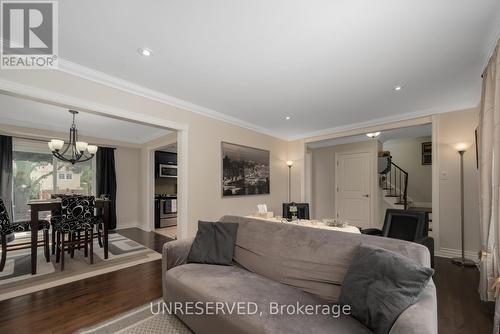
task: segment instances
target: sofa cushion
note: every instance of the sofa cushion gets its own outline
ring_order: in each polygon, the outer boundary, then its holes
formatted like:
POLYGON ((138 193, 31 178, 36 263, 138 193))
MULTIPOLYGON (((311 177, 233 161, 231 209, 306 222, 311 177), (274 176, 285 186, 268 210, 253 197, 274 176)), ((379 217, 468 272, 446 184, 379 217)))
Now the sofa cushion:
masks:
POLYGON ((238 224, 234 223, 216 223, 199 221, 197 233, 190 250, 187 260, 188 263, 203 263, 210 264, 231 265, 233 260, 234 247, 238 228, 238 224))
POLYGON ((187 264, 167 270, 165 277, 166 290, 165 302, 172 302, 245 302, 255 302, 258 306, 258 312, 252 315, 248 314, 190 315, 176 314, 197 333, 327 333, 331 334, 340 333, 372 333, 366 327, 350 316, 342 315, 336 318, 331 315, 309 315, 293 314, 297 311, 281 315, 271 314, 271 301, 280 305, 308 305, 330 305, 320 298, 316 296, 250 272, 238 266, 223 266, 200 264, 187 264))
POLYGON ((416 302, 421 292, 427 285, 434 271, 433 269, 423 267, 408 258, 396 253, 385 250, 381 248, 365 245, 360 245, 345 278, 340 297, 340 303, 350 305, 354 316, 377 334, 387 334, 398 317, 405 309, 416 302))
POLYGON ((358 246, 362 243, 387 249, 408 257, 424 266, 429 266, 430 258, 428 249, 424 246, 414 243, 401 240, 380 237, 327 230, 291 224, 286 224, 245 217, 231 216, 224 216, 219 221, 239 223, 234 256, 234 260, 246 269, 275 281, 283 283, 313 294, 330 301, 338 301, 342 283, 358 246))

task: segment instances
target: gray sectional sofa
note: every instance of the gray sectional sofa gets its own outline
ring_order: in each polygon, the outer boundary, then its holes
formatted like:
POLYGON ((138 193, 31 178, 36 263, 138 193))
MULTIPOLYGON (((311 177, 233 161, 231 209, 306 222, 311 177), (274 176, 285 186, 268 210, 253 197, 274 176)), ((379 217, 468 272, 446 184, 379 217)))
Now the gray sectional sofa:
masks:
MULTIPOLYGON (((226 266, 186 263, 192 240, 182 240, 166 243, 163 249, 163 297, 166 302, 253 302, 258 305, 259 313, 238 315, 234 314, 203 315, 177 314, 180 319, 196 333, 367 333, 371 332, 353 317, 346 315, 335 317, 330 315, 272 314, 269 306, 271 302, 281 305, 297 304, 310 305, 322 305, 334 302, 338 299, 344 277, 357 246, 361 243, 377 246, 402 254, 425 266, 431 266, 428 249, 421 245, 400 240, 317 229, 235 216, 223 216, 221 222, 235 222, 239 224, 233 266, 226 266)), ((422 292, 417 302, 402 313, 392 327, 390 334, 437 334, 437 306, 435 286, 432 279, 422 292)))

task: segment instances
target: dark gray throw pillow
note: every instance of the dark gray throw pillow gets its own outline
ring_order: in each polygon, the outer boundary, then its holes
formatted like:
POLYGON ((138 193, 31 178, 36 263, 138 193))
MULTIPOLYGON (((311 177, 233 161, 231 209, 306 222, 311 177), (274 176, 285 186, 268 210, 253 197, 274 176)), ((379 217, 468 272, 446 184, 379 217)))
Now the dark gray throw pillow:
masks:
POLYGON ((434 272, 433 269, 421 266, 408 257, 377 247, 360 245, 354 257, 343 282, 339 302, 345 305, 350 305, 352 315, 376 334, 385 334, 389 332, 399 315, 407 308, 416 302, 421 291, 427 284, 434 272))
POLYGON ((190 250, 187 260, 188 263, 199 263, 225 265, 231 265, 233 256, 237 233, 238 225, 237 223, 233 223, 207 222, 199 221, 197 233, 190 250))

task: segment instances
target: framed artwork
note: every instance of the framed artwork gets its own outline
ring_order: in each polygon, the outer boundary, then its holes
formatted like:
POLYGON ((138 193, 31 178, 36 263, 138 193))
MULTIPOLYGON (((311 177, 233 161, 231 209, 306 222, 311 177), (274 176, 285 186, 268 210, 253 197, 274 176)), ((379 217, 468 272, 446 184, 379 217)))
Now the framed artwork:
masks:
POLYGON ((270 194, 270 151, 229 143, 221 142, 222 164, 222 197, 238 196, 259 195, 270 194))
POLYGON ((422 150, 421 154, 422 158, 422 165, 432 165, 432 142, 426 142, 422 143, 422 150))

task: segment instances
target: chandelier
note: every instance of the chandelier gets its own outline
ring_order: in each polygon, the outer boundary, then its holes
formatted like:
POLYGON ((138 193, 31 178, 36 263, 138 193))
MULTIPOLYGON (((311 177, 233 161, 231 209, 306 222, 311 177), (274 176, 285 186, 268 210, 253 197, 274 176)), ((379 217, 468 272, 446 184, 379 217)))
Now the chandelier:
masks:
POLYGON ((78 131, 75 124, 75 116, 79 112, 74 110, 68 110, 73 116, 73 122, 70 129, 69 140, 65 147, 65 143, 63 140, 53 139, 48 143, 49 148, 54 156, 62 161, 69 162, 73 164, 87 161, 93 158, 98 149, 98 147, 94 145, 90 145, 86 142, 78 141, 78 131))

